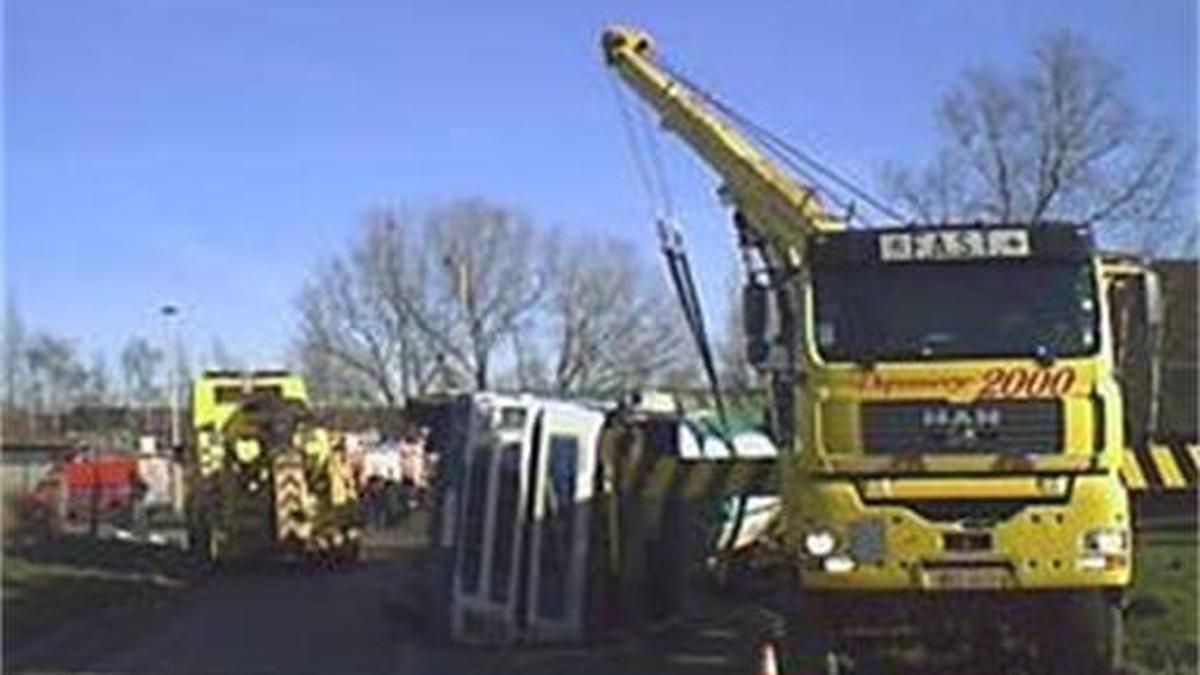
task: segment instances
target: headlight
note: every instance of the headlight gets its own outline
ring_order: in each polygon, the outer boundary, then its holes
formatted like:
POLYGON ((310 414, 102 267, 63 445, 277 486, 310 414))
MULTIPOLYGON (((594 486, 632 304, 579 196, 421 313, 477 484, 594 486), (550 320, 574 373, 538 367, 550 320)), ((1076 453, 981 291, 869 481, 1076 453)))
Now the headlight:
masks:
POLYGON ((1128 535, 1125 530, 1104 528, 1087 531, 1084 537, 1084 551, 1104 554, 1115 554, 1127 552, 1129 546, 1128 535))
POLYGON ((804 545, 805 549, 810 555, 818 557, 823 557, 827 556, 835 550, 837 542, 836 538, 832 532, 827 530, 814 530, 806 534, 804 538, 804 545))
POLYGON ((849 555, 836 555, 827 558, 823 561, 823 565, 826 572, 831 573, 838 574, 850 572, 855 568, 855 562, 849 555))

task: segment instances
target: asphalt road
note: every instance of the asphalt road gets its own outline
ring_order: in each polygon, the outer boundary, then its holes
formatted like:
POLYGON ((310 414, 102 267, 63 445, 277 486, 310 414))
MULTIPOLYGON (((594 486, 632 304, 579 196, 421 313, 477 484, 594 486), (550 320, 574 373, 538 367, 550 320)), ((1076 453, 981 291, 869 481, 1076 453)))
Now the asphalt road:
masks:
POLYGON ((379 674, 492 673, 535 674, 542 673, 742 673, 729 656, 747 648, 736 634, 720 627, 698 626, 669 639, 632 638, 586 647, 543 649, 484 649, 440 644, 422 634, 423 619, 412 599, 403 596, 413 588, 412 551, 399 541, 370 546, 365 562, 347 571, 328 571, 281 568, 225 573, 199 582, 157 606, 117 607, 62 629, 33 645, 6 655, 4 672, 35 673, 171 674, 347 673, 379 674))
MULTIPOLYGON (((744 605, 713 606, 711 598, 690 619, 661 633, 628 633, 585 646, 545 648, 484 648, 445 644, 427 635, 423 601, 415 596, 422 588, 418 537, 400 532, 371 537, 362 564, 336 571, 278 565, 191 578, 179 588, 137 604, 121 604, 64 625, 31 644, 17 645, 3 654, 4 672, 124 675, 175 674, 338 674, 391 675, 457 673, 492 673, 522 675, 635 673, 693 675, 729 675, 755 672, 751 619, 744 605)), ((926 664, 919 668, 899 667, 895 670, 925 675, 959 673, 961 669, 935 669, 926 664)))

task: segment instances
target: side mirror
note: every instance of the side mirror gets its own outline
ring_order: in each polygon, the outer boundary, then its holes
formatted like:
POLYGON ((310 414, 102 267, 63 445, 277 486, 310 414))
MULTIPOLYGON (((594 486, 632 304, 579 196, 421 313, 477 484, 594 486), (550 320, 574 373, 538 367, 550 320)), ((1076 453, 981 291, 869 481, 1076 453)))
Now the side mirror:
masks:
POLYGON ((1159 347, 1156 340, 1161 337, 1163 327, 1165 320, 1165 310, 1160 279, 1157 273, 1148 269, 1142 277, 1142 290, 1144 298, 1145 314, 1145 319, 1151 334, 1155 336, 1155 347, 1159 347))
POLYGON ((744 285, 742 295, 743 319, 743 335, 747 361, 756 368, 766 364, 769 352, 769 344, 766 336, 769 313, 769 288, 759 280, 751 279, 744 285))
POLYGON ((1145 329, 1146 333, 1146 363, 1149 399, 1142 424, 1147 436, 1155 435, 1159 428, 1159 419, 1162 369, 1161 365, 1165 318, 1165 304, 1159 276, 1154 270, 1148 268, 1142 277, 1142 285, 1145 329))
POLYGON ((1137 274, 1129 276, 1114 311, 1117 362, 1118 372, 1123 392, 1127 441, 1135 446, 1142 446, 1149 442, 1157 430, 1159 405, 1161 344, 1165 314, 1164 302, 1158 274, 1143 265, 1137 274))

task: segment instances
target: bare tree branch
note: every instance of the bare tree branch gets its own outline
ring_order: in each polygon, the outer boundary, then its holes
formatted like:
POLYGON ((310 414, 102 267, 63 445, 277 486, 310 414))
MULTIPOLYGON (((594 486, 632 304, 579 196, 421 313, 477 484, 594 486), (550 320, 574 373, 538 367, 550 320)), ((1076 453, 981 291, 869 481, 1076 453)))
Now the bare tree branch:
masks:
POLYGON ((1020 78, 1007 78, 988 70, 975 69, 967 72, 936 109, 944 146, 924 168, 886 167, 882 178, 887 190, 925 222, 967 221, 1040 223, 1058 220, 1090 222, 1116 235, 1137 232, 1148 247, 1159 250, 1183 244, 1193 225, 1182 205, 1194 175, 1194 147, 1180 141, 1176 134, 1143 124, 1121 90, 1121 71, 1075 34, 1065 31, 1048 35, 1036 45, 1030 69, 1020 78))
POLYGON ((642 264, 628 244, 615 240, 575 240, 565 246, 559 254, 547 310, 553 337, 551 351, 556 355, 551 388, 558 392, 602 392, 648 385, 685 358, 684 330, 677 310, 669 306, 670 295, 659 279, 642 264))

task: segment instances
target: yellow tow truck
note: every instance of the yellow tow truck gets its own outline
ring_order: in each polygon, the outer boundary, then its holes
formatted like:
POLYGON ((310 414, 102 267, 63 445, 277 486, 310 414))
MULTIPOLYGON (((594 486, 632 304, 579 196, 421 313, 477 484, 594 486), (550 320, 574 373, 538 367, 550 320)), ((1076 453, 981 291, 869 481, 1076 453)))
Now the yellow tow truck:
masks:
POLYGON ((967 647, 977 656, 993 656, 1005 644, 1033 645, 1025 656, 1055 672, 1111 672, 1120 661, 1122 595, 1131 581, 1132 536, 1129 500, 1119 474, 1128 430, 1145 429, 1148 413, 1124 408, 1121 379, 1145 378, 1147 364, 1124 354, 1145 354, 1161 319, 1154 278, 1142 265, 1099 257, 1086 224, 1004 223, 918 227, 899 223, 855 230, 827 210, 816 190, 779 167, 712 98, 660 60, 648 34, 613 26, 601 38, 605 62, 717 175, 748 265, 743 300, 748 357, 767 382, 771 436, 780 449, 781 498, 795 585, 785 612, 789 664, 818 673, 870 668, 871 659, 914 638, 932 656, 967 647))
POLYGON ((361 528, 357 491, 343 451, 335 447, 327 430, 316 425, 307 403, 305 384, 299 376, 283 371, 207 371, 195 381, 193 397, 193 423, 195 437, 191 452, 188 510, 190 548, 207 563, 276 557, 317 558, 332 562, 349 562, 358 558, 361 528))

